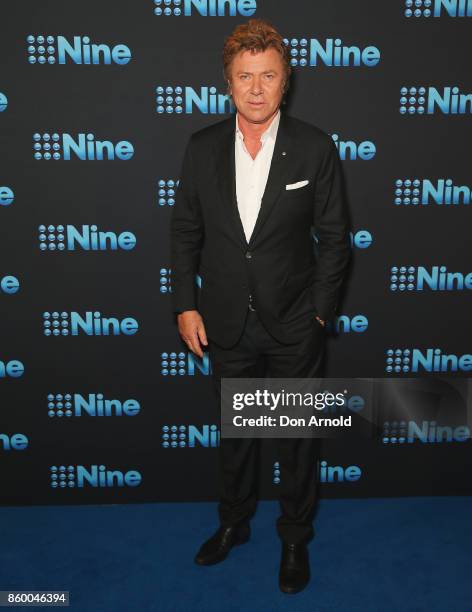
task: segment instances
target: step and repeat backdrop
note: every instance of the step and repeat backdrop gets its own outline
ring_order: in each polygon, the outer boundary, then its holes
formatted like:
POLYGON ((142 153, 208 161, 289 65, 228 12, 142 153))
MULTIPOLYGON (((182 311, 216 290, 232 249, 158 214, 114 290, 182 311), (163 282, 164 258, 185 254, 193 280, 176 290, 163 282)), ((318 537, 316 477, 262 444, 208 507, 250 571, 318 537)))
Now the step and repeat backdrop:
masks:
MULTIPOLYGON (((317 125, 335 139, 342 162, 352 221, 352 266, 337 317, 329 322, 326 377, 422 377, 431 381, 430 407, 420 419, 386 419, 369 437, 323 441, 318 467, 321 494, 327 497, 470 494, 472 465, 469 421, 465 409, 472 363, 471 291, 472 287, 470 158, 472 98, 471 55, 472 0, 358 0, 300 0, 290 3, 273 0, 85 0, 73 3, 26 0, 2 5, 0 25, 0 305, 0 501, 4 504, 73 504, 216 499, 217 450, 220 438, 218 406, 212 389, 210 360, 192 355, 180 339, 172 312, 169 226, 185 145, 191 133, 235 112, 225 93, 221 55, 224 38, 239 24, 251 17, 267 18, 280 30, 291 50, 293 75, 285 112, 317 125), (454 422, 445 425, 440 418, 454 404, 454 422), (446 395, 460 399, 438 410, 446 395)), ((260 495, 275 500, 280 485, 276 445, 264 440, 260 495)), ((362 412, 366 398, 351 397, 352 405, 362 412)))

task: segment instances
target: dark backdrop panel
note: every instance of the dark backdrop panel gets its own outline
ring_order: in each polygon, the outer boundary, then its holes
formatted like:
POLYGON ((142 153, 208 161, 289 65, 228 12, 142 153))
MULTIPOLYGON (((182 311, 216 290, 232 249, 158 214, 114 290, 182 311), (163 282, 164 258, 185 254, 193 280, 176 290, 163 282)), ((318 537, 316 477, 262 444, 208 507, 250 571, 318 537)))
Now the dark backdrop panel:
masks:
MULTIPOLYGON (((164 279, 169 279, 169 202, 159 203, 158 181, 178 180, 184 146, 191 132, 224 118, 224 113, 156 113, 156 87, 213 88, 224 95, 221 54, 224 37, 247 16, 201 16, 193 6, 192 15, 158 16, 153 0, 64 3, 27 1, 2 5, 0 95, 7 102, 0 114, 0 188, 11 188, 15 197, 9 205, 0 191, 1 262, 0 277, 15 276, 20 290, 11 294, 1 288, 0 349, 0 394, 2 402, 0 421, 1 503, 88 503, 215 499, 218 413, 212 390, 209 361, 194 364, 177 332, 164 279), (27 36, 62 36, 72 44, 74 36, 89 36, 91 43, 129 46, 132 60, 126 64, 29 63, 27 36), (129 141, 135 150, 130 160, 36 160, 33 155, 33 134, 93 134, 96 140, 129 141), (78 229, 96 225, 99 231, 130 232, 137 238, 132 250, 40 250, 39 227, 62 225, 78 229), (139 330, 133 335, 44 336, 43 312, 135 318, 139 330), (78 400, 92 396, 126 405, 122 414, 77 413, 78 400), (183 352, 181 374, 166 373, 162 353, 183 352), (71 394, 70 416, 56 412, 71 394), (18 378, 10 374, 16 360, 25 367, 18 378), (176 448, 164 435, 177 428, 176 448)), ((390 290, 391 266, 440 267, 467 275, 470 270, 470 205, 394 205, 396 180, 451 180, 455 186, 470 185, 471 104, 461 113, 442 112, 401 114, 400 87, 425 87, 429 92, 455 86, 466 96, 472 88, 468 59, 470 55, 470 16, 449 16, 443 9, 435 16, 406 17, 406 2, 313 2, 305 0, 295 3, 257 0, 254 16, 269 18, 287 39, 341 40, 347 46, 379 48, 380 60, 375 66, 295 66, 286 112, 317 125, 341 142, 373 142, 376 154, 370 159, 342 158, 354 234, 368 231, 373 240, 366 249, 353 245, 353 262, 338 315, 328 334, 328 377, 386 377, 386 349, 436 349, 458 356, 471 353, 470 294, 468 290, 390 290), (347 330, 345 322, 362 315, 368 323, 364 331, 347 330)), ((346 442, 324 440, 319 466, 324 497, 470 494, 470 440, 435 443, 386 444, 379 433, 371 438, 346 442), (358 478, 339 477, 352 466, 358 478), (335 468, 332 482, 323 476, 335 468)), ((260 482, 264 498, 277 497, 276 447, 265 444, 260 482)), ((440 373, 451 378, 467 377, 468 369, 440 373)), ((419 371, 418 376, 434 376, 432 372, 419 371)))

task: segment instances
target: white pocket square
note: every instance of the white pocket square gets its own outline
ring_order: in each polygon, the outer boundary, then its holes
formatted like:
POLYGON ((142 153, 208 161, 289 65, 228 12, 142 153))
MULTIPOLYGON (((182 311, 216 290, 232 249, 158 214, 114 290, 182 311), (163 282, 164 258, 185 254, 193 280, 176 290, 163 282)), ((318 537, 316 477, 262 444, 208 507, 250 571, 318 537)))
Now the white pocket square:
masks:
POLYGON ((287 184, 286 186, 286 190, 291 190, 300 188, 308 184, 310 182, 307 180, 303 180, 292 184, 287 184))

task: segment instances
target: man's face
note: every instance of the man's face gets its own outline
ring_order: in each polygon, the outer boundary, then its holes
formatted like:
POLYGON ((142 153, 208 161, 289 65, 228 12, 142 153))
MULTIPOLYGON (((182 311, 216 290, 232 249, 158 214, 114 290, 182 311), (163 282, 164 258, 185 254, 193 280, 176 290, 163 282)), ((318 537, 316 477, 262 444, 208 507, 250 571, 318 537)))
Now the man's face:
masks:
POLYGON ((285 71, 282 59, 279 53, 273 47, 261 52, 242 51, 235 56, 230 67, 230 91, 237 110, 248 122, 263 123, 271 117, 279 107, 282 101, 285 71))

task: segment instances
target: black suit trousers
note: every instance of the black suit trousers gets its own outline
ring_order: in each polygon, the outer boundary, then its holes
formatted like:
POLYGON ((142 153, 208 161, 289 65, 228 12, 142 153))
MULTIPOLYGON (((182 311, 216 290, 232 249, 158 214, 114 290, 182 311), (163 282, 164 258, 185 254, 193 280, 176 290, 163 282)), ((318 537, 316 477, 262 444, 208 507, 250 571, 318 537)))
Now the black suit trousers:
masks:
MULTIPOLYGON (((222 377, 261 378, 267 377, 278 378, 321 378, 325 346, 325 329, 315 318, 313 313, 304 314, 297 324, 307 330, 298 343, 281 344, 265 328, 256 311, 248 310, 243 332, 235 345, 226 349, 209 340, 208 348, 212 367, 212 378, 219 405, 220 400, 220 381, 222 377)), ((288 543, 306 542, 314 536, 313 519, 317 497, 317 462, 320 450, 320 438, 276 438, 276 447, 280 469, 279 500, 281 513, 276 522, 277 533, 282 540, 288 543)), ((219 501, 218 510, 221 525, 227 526, 248 522, 256 510, 257 502, 260 449, 264 439, 221 438, 218 454, 219 501)))

